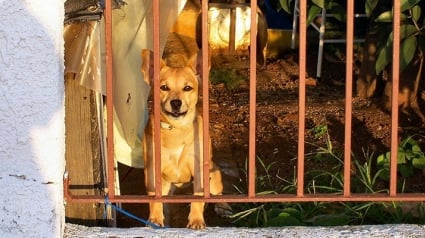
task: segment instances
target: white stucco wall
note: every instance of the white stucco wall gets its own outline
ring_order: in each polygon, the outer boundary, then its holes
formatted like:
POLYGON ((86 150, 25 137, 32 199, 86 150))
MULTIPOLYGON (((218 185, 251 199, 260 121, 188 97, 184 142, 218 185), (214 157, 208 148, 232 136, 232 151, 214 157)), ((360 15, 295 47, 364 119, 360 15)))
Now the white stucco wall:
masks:
POLYGON ((0 0, 0 135, 0 237, 61 237, 63 233, 64 219, 64 214, 62 190, 62 179, 64 168, 64 94, 63 71, 63 19, 64 13, 63 0, 0 0))

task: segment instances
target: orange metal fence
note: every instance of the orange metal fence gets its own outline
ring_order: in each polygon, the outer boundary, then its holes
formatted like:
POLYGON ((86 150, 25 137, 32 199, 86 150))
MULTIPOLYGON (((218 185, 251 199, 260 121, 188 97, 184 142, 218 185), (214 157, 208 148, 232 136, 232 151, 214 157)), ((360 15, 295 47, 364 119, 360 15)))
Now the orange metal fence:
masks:
MULTIPOLYGON (((114 189, 114 152, 112 123, 113 119, 112 112, 113 95, 112 88, 112 47, 111 0, 106 0, 105 18, 106 28, 107 104, 108 136, 107 165, 107 187, 106 191, 110 202, 129 203, 144 203, 154 200, 170 203, 183 203, 195 201, 218 202, 297 202, 320 201, 425 201, 425 193, 397 193, 398 116, 399 60, 400 41, 394 40, 393 51, 392 81, 393 79, 392 104, 390 180, 388 194, 366 194, 352 193, 350 176, 351 166, 351 147, 353 68, 354 1, 347 0, 346 75, 344 163, 344 185, 342 194, 305 194, 304 182, 305 172, 305 138, 306 87, 307 23, 307 0, 300 0, 299 29, 299 110, 297 172, 296 170, 297 187, 296 194, 257 195, 255 186, 256 138, 256 41, 257 24, 251 24, 250 76, 249 118, 248 184, 248 193, 243 195, 227 195, 213 196, 209 194, 209 183, 204 184, 204 196, 192 196, 188 195, 166 196, 161 196, 161 186, 156 186, 156 195, 153 197, 145 195, 117 195, 114 189)), ((159 81, 159 64, 160 60, 159 49, 159 27, 154 28, 154 82, 153 91, 154 99, 159 98, 159 87, 155 86, 159 81)), ((101 196, 77 195, 72 195, 69 189, 69 179, 65 177, 64 182, 65 197, 68 202, 86 202, 105 203, 105 198, 101 196)), ((207 27, 208 1, 202 1, 202 41, 203 61, 208 62, 208 32, 207 27)), ((400 39, 400 1, 394 0, 394 39, 400 39)), ((204 138, 209 137, 209 100, 203 100, 204 138)), ((208 98, 209 93, 208 84, 209 73, 208 64, 203 64, 203 84, 202 93, 204 98, 208 98)), ((154 126, 155 130, 154 134, 159 135, 160 126, 159 115, 159 100, 154 100, 153 110, 155 115, 154 126)), ((155 139, 156 174, 160 174, 160 139, 158 135, 155 139)), ((159 1, 154 0, 153 9, 153 25, 158 27, 160 10, 159 1)), ((209 181, 209 169, 210 165, 208 160, 204 160, 204 181, 209 181)), ((206 138, 204 142, 204 158, 208 157, 211 148, 206 138)), ((251 11, 255 13, 257 9, 257 0, 251 0, 251 11)), ((258 21, 255 14, 251 14, 251 23, 258 21)), ((155 175, 156 184, 161 184, 161 177, 155 175)))

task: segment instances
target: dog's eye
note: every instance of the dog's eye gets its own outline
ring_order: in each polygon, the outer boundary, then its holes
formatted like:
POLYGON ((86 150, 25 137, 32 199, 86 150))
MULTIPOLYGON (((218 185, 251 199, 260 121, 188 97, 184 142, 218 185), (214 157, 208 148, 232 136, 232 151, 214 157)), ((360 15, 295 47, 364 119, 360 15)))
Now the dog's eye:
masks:
POLYGON ((191 91, 193 88, 190 86, 186 86, 182 89, 185 91, 191 91))
POLYGON ((166 85, 161 85, 160 88, 162 91, 168 91, 171 89, 166 85))

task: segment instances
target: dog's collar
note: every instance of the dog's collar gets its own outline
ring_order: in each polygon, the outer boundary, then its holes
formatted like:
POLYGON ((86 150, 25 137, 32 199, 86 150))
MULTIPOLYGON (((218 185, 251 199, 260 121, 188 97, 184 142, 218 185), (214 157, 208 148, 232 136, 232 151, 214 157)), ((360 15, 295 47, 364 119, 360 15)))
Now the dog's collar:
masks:
POLYGON ((174 127, 168 123, 166 122, 162 122, 161 120, 160 125, 162 129, 172 130, 174 127))

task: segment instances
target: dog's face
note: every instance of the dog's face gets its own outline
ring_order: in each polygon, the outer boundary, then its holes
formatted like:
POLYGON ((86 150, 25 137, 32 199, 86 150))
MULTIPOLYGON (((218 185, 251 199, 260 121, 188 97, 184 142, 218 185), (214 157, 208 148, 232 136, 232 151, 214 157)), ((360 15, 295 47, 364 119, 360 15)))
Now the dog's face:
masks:
POLYGON ((198 99, 198 80, 192 68, 190 67, 172 68, 174 67, 163 66, 160 71, 160 84, 161 114, 170 121, 179 120, 184 120, 189 117, 192 121, 196 110, 196 106, 198 99))
MULTIPOLYGON (((197 55, 193 55, 189 60, 184 60, 186 63, 184 67, 168 67, 165 61, 161 60, 160 73, 160 98, 161 114, 162 118, 171 123, 175 123, 181 125, 193 122, 196 114, 196 105, 198 101, 199 78, 196 74, 200 65, 199 62, 201 58, 197 55)), ((143 61, 142 66, 142 71, 144 74, 144 80, 152 86, 153 72, 152 53, 148 50, 142 50, 142 57, 143 61)))

